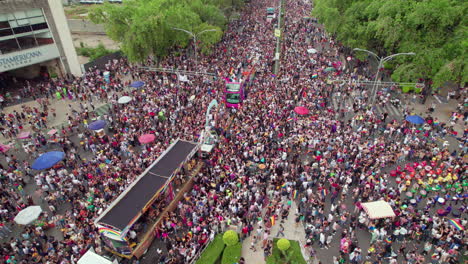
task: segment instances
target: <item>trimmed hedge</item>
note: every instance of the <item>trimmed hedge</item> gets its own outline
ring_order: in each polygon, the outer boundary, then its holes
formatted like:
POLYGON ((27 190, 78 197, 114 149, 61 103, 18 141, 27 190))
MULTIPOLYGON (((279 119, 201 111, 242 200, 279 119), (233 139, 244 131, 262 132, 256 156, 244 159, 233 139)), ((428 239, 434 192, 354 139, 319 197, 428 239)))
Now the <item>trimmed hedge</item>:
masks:
POLYGON ((214 264, 221 258, 221 254, 222 254, 225 247, 225 245, 222 238, 223 234, 220 234, 216 235, 212 242, 208 245, 201 255, 199 259, 197 260, 196 264, 214 264))
POLYGON ((414 89, 414 87, 412 86, 403 86, 402 88, 402 92, 404 93, 408 93, 413 91, 414 89))
POLYGON ((223 235, 223 239, 224 243, 228 246, 232 246, 237 244, 239 242, 239 238, 237 233, 236 232, 232 230, 227 230, 223 235))
POLYGON ((241 257, 242 251, 242 243, 238 243, 232 246, 227 246, 224 250, 221 263, 224 264, 231 264, 238 263, 241 257))
MULTIPOLYGON (((285 253, 290 255, 290 258, 288 263, 301 264, 307 264, 302 254, 299 242, 294 240, 289 240, 291 245, 289 249, 285 253)), ((281 264, 285 263, 285 261, 280 250, 278 249, 277 244, 278 238, 273 239, 273 248, 272 253, 271 255, 267 257, 266 262, 268 264, 281 264)))

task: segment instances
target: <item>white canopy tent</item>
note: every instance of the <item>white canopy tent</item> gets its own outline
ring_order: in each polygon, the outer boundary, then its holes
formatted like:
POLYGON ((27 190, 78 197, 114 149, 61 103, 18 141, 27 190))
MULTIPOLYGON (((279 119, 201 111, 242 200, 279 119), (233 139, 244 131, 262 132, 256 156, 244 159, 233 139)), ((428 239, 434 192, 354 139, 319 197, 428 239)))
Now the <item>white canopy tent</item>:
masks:
POLYGON ((118 264, 118 262, 116 260, 112 261, 99 255, 95 253, 93 248, 91 248, 79 259, 77 264, 118 264))
POLYGON ((378 219, 383 218, 394 217, 396 216, 390 204, 383 200, 378 201, 363 203, 362 206, 365 211, 368 215, 370 219, 378 219))

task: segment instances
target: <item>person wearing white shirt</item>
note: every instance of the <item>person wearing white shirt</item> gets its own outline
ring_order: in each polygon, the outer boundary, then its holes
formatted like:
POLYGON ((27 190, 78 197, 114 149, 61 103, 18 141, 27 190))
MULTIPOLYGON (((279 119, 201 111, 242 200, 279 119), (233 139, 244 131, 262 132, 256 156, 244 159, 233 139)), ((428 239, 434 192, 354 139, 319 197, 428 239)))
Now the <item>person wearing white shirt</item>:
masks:
POLYGON ((400 229, 400 234, 399 239, 400 241, 406 239, 405 235, 406 236, 408 232, 408 230, 406 228, 402 227, 400 229))
POLYGON ((400 229, 398 226, 393 232, 393 237, 396 239, 398 239, 400 235, 400 229))

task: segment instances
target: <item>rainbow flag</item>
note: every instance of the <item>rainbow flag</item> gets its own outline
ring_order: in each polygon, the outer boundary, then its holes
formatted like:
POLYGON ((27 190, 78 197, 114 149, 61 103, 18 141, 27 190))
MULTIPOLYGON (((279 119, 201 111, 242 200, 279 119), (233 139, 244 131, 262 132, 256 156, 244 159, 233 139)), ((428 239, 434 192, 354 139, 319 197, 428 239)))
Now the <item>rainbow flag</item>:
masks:
POLYGON ((274 226, 275 224, 275 217, 273 216, 270 217, 271 223, 271 225, 274 226))
POLYGON ((317 75, 316 73, 312 75, 312 78, 318 78, 318 73, 317 75))
POLYGON ((295 118, 291 117, 286 120, 289 122, 295 120, 293 119, 295 118))
POLYGON ((286 188, 286 183, 283 183, 281 186, 281 188, 286 188))
POLYGON ((105 227, 102 226, 98 228, 98 232, 103 235, 109 234, 119 237, 121 237, 121 233, 118 232, 112 229, 105 227))
POLYGON ((393 243, 392 242, 391 238, 389 237, 384 240, 384 241, 389 244, 393 243))
POLYGON ((293 199, 296 199, 297 197, 297 190, 294 190, 293 195, 293 199))
POLYGON ((460 223, 458 219, 449 219, 449 223, 456 228, 456 229, 462 231, 460 230, 464 230, 464 228, 460 223))
POLYGON ((328 192, 325 188, 321 190, 321 193, 324 198, 328 193, 328 192))

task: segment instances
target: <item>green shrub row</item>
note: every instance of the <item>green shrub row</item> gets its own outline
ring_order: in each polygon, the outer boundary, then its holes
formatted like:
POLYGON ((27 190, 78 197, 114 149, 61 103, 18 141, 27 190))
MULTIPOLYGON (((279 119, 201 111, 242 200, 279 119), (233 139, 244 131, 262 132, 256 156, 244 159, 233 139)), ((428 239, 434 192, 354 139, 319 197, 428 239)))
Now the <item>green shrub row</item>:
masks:
POLYGON ((208 245, 201 255, 199 259, 197 260, 196 264, 214 264, 220 259, 222 254, 225 247, 225 245, 222 238, 222 234, 217 234, 219 235, 216 235, 212 242, 208 245))
MULTIPOLYGON (((290 240, 290 244, 291 244, 290 248, 286 251, 286 254, 291 257, 289 257, 289 262, 287 263, 298 264, 307 264, 302 254, 300 245, 298 241, 290 240)), ((285 263, 285 261, 284 257, 281 252, 278 248, 277 245, 277 241, 280 239, 275 238, 273 242, 273 247, 272 254, 267 258, 266 263, 269 264, 281 264, 285 263)))
POLYGON ((81 42, 79 48, 76 48, 77 52, 78 55, 91 58, 90 59, 90 61, 93 61, 103 56, 116 52, 115 50, 110 50, 106 49, 104 45, 100 42, 96 48, 91 47, 87 46, 81 42))
POLYGON ((420 88, 416 88, 413 86, 402 86, 401 88, 403 93, 405 93, 414 92, 418 94, 422 92, 422 89, 420 88))
POLYGON ((241 257, 242 251, 242 243, 238 243, 232 246, 227 246, 224 250, 221 263, 224 264, 231 264, 238 263, 241 257))

